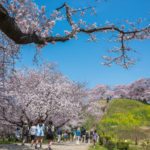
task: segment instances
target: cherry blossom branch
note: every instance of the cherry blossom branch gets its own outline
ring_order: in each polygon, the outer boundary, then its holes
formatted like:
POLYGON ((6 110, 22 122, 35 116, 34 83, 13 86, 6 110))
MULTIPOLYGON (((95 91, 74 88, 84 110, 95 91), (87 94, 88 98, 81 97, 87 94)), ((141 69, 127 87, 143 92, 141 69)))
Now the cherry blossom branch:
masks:
POLYGON ((91 7, 87 7, 82 9, 71 10, 71 12, 75 12, 84 11, 89 9, 93 9, 94 7, 95 6, 91 7))
MULTIPOLYGON (((52 36, 45 38, 41 37, 36 35, 36 31, 32 34, 26 34, 22 32, 15 21, 13 17, 10 17, 10 16, 5 8, 0 4, 0 29, 10 38, 15 41, 16 44, 27 44, 31 43, 40 44, 45 44, 47 41, 48 43, 53 41, 58 42, 64 42, 69 40, 74 37, 75 31, 72 31, 71 33, 65 36, 60 36, 58 37, 52 36), (6 25, 7 23, 7 27, 6 25)), ((107 26, 105 27, 96 28, 88 29, 80 29, 76 30, 76 32, 81 32, 89 34, 90 33, 100 32, 108 30, 113 30, 123 34, 124 35, 129 34, 133 34, 135 37, 136 33, 138 33, 148 31, 150 30, 150 26, 149 26, 145 28, 140 30, 128 31, 127 32, 120 29, 114 26, 107 26)), ((61 7, 57 8, 57 10, 61 9, 61 8, 65 7, 66 11, 66 15, 68 23, 69 23, 72 27, 73 23, 70 12, 69 7, 65 2, 61 7)))
MULTIPOLYGON (((72 39, 73 38, 78 38, 75 36, 79 33, 83 33, 87 34, 91 37, 90 41, 96 41, 96 36, 98 35, 92 35, 95 33, 102 33, 113 32, 118 33, 118 34, 115 41, 120 43, 121 45, 118 51, 119 53, 121 50, 122 54, 119 58, 115 57, 114 59, 110 59, 107 61, 111 62, 115 62, 116 60, 120 60, 120 63, 125 65, 127 63, 126 60, 130 60, 126 54, 126 52, 130 50, 126 47, 126 41, 129 41, 133 39, 141 39, 141 40, 150 38, 150 25, 149 25, 145 28, 141 29, 133 28, 134 24, 130 22, 127 23, 132 26, 132 30, 127 30, 121 27, 121 28, 118 27, 114 25, 107 23, 107 25, 103 27, 97 27, 96 23, 94 24, 90 27, 90 25, 85 26, 86 22, 80 19, 78 24, 73 21, 72 14, 78 11, 86 11, 87 9, 91 9, 94 7, 89 7, 81 9, 76 10, 72 9, 65 3, 63 5, 56 9, 57 10, 51 18, 47 19, 46 15, 45 14, 45 8, 46 7, 42 6, 42 10, 37 9, 32 12, 29 12, 33 15, 30 19, 30 17, 24 18, 25 17, 22 11, 20 13, 20 9, 18 14, 16 8, 20 8, 21 4, 18 1, 18 7, 16 6, 14 2, 13 1, 11 7, 12 11, 8 10, 0 4, 0 30, 4 33, 17 44, 27 44, 34 43, 40 47, 44 46, 49 43, 62 42, 64 42, 72 39), (71 27, 71 31, 64 31, 65 35, 61 36, 58 34, 55 36, 51 36, 52 31, 51 30, 55 23, 60 14, 60 10, 64 8, 65 10, 65 15, 68 23, 71 27), (33 24, 30 28, 30 22, 33 18, 34 19, 33 24), (19 15, 21 15, 21 19, 19 19, 19 15), (26 23, 22 24, 23 20, 26 23), (39 16, 36 14, 40 13, 39 16), (16 14, 16 16, 14 15, 12 14, 16 14)), ((141 23, 141 20, 137 21, 141 23)), ((109 64, 111 63, 107 63, 105 64, 109 64)))
POLYGON ((56 128, 58 129, 62 127, 68 122, 71 120, 69 119, 66 120, 58 126, 56 128))
POLYGON ((66 10, 66 16, 68 23, 72 26, 74 24, 72 20, 69 6, 65 3, 60 7, 55 10, 59 10, 63 8, 64 6, 66 10))
POLYGON ((40 44, 45 44, 46 42, 59 41, 63 42, 69 40, 73 37, 73 33, 75 32, 72 32, 68 35, 60 37, 53 37, 43 38, 36 35, 36 32, 35 32, 32 34, 26 34, 21 31, 14 19, 15 18, 10 17, 6 9, 0 4, 0 29, 10 38, 17 44, 27 44, 31 43, 40 44))

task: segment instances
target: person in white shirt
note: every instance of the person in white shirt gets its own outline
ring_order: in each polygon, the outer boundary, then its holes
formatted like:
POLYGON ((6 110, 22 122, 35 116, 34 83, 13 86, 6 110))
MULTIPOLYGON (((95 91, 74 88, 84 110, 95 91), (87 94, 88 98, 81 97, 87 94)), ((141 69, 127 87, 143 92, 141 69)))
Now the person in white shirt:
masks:
POLYGON ((31 141, 31 145, 32 147, 36 139, 36 133, 37 129, 36 124, 37 126, 36 122, 34 122, 30 129, 31 141))
POLYGON ((21 132, 19 127, 17 127, 15 134, 15 143, 19 141, 21 132))

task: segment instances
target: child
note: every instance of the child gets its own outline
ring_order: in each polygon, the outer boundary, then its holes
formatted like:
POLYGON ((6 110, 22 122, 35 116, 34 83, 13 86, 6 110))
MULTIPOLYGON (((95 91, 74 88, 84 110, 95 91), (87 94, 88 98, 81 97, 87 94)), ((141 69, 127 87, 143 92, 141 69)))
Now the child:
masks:
POLYGON ((67 141, 67 132, 65 132, 64 135, 64 141, 67 141))

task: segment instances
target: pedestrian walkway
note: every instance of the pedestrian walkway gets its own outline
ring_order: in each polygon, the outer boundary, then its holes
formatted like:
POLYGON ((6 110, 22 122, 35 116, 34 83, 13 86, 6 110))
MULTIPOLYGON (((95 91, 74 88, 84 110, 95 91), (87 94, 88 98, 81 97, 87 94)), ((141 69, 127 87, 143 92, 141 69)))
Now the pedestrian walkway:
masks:
MULTIPOLYGON (((89 144, 80 144, 78 145, 74 143, 66 142, 68 143, 61 143, 57 144, 59 143, 54 143, 52 146, 52 150, 88 150, 89 144)), ((32 149, 29 144, 24 145, 26 146, 16 145, 0 145, 0 150, 32 150, 36 148, 32 147, 32 149)), ((42 149, 38 148, 38 150, 47 150, 47 145, 45 144, 44 143, 42 149)))

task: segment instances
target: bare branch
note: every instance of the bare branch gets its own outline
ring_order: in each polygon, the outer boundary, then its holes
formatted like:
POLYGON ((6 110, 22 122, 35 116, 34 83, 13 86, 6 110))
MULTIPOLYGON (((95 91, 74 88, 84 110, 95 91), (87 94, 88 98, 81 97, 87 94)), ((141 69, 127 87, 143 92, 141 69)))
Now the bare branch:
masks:
POLYGON ((90 9, 93 9, 95 6, 91 7, 87 7, 82 9, 71 10, 72 13, 76 12, 83 11, 90 9))

